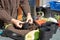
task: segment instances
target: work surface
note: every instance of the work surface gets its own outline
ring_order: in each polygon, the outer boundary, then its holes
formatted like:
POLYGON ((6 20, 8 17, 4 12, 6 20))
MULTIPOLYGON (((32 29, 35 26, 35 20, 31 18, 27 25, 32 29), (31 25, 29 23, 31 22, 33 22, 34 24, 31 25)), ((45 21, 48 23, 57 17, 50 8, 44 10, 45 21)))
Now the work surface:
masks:
MULTIPOLYGON (((60 28, 58 28, 56 34, 54 34, 50 40, 60 40, 60 28)), ((13 40, 13 39, 6 37, 1 37, 0 35, 0 40, 13 40)))

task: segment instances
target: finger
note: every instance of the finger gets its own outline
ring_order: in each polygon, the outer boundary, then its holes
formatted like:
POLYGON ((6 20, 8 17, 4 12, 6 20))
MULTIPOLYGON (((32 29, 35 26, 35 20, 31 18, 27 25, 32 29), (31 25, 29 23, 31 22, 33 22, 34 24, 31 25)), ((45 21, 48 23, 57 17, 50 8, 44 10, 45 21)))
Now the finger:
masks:
POLYGON ((19 24, 16 25, 20 28, 22 28, 22 24, 19 25, 19 24))
POLYGON ((26 22, 18 22, 22 24, 26 22))
POLYGON ((18 25, 19 28, 22 28, 22 25, 18 25))
POLYGON ((31 21, 27 22, 30 24, 33 24, 33 22, 31 21))
POLYGON ((25 21, 28 22, 28 19, 25 21))
POLYGON ((31 22, 31 19, 27 19, 26 23, 27 22, 31 22))
POLYGON ((34 22, 32 20, 28 22, 31 24, 34 22))

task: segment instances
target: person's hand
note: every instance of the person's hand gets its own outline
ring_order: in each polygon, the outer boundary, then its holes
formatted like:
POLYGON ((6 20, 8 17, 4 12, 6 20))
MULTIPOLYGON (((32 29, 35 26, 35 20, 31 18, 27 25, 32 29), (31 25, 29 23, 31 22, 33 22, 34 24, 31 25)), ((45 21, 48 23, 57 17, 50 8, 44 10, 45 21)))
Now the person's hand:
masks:
POLYGON ((30 14, 28 14, 27 17, 27 21, 25 22, 29 22, 31 25, 33 22, 33 20, 30 14))
POLYGON ((11 22, 17 26, 17 27, 22 28, 24 22, 14 19, 12 19, 11 22))

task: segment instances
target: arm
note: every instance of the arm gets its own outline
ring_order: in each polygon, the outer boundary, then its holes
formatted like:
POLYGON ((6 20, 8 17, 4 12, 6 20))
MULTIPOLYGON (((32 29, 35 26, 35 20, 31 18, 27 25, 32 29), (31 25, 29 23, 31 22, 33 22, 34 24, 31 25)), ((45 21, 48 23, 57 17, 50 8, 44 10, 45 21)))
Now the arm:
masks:
POLYGON ((28 0, 24 0, 26 1, 22 0, 24 1, 20 2, 23 9, 27 16, 29 14, 30 16, 30 12, 31 13, 29 4, 28 0))
POLYGON ((23 1, 25 0, 22 1, 24 2, 21 2, 21 5, 24 11, 27 16, 27 21, 26 22, 33 23, 33 18, 32 20, 30 8, 28 0, 23 1), (31 22, 29 22, 29 21, 30 21, 31 22))
POLYGON ((18 24, 20 23, 24 23, 16 19, 11 16, 10 15, 4 8, 4 4, 2 2, 1 4, 0 7, 1 5, 0 10, 0 20, 2 20, 6 23, 12 23, 16 25, 16 26, 21 28, 23 26, 18 24))
POLYGON ((22 28, 22 25, 19 25, 19 23, 25 23, 23 22, 22 22, 13 18, 4 10, 1 10, 0 8, 0 20, 3 20, 5 22, 10 23, 8 22, 15 24, 17 27, 22 28))
POLYGON ((0 9, 0 20, 3 20, 5 22, 11 22, 12 17, 3 9, 0 9))

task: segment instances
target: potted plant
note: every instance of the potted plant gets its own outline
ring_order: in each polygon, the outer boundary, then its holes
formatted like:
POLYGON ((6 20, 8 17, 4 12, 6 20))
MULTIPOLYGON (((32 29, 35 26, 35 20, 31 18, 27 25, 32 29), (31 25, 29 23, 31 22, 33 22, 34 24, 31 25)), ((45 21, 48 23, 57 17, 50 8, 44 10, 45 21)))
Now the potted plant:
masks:
POLYGON ((55 15, 56 20, 57 19, 59 26, 60 28, 60 15, 55 15))

